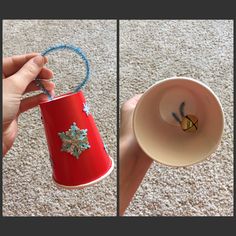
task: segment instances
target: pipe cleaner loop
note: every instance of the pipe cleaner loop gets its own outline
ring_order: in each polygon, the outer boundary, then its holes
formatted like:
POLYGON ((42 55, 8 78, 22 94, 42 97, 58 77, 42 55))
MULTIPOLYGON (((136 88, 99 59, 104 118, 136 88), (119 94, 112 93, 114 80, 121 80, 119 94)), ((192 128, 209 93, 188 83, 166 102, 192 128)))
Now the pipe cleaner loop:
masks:
MULTIPOLYGON (((90 75, 90 71, 89 62, 85 55, 80 48, 74 46, 72 45, 63 44, 59 45, 56 45, 49 48, 40 54, 43 56, 45 56, 51 52, 54 51, 68 49, 66 50, 71 50, 80 55, 85 64, 86 68, 86 74, 85 78, 74 90, 75 93, 79 91, 82 87, 84 87, 87 82, 88 82, 90 75)), ((48 96, 49 100, 51 100, 53 99, 49 92, 45 88, 41 82, 37 77, 36 79, 36 85, 41 88, 42 91, 48 96)))

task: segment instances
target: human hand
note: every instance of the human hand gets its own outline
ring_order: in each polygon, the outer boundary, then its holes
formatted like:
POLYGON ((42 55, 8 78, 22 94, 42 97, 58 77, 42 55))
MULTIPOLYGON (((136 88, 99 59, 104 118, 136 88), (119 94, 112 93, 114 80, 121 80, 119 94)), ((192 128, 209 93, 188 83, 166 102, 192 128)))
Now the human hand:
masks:
POLYGON ((35 78, 39 77, 45 87, 50 93, 54 97, 54 88, 55 86, 53 82, 47 80, 53 77, 52 71, 48 69, 44 66, 47 62, 47 58, 41 56, 37 53, 32 53, 30 54, 3 58, 2 70, 3 84, 3 157, 12 146, 16 137, 17 131, 17 120, 20 113, 24 112, 36 106, 41 102, 46 100, 49 98, 44 94, 40 94, 29 97, 22 99, 22 95, 34 91, 39 90, 35 83, 35 78))
POLYGON ((120 135, 120 144, 119 151, 120 149, 119 164, 119 184, 120 194, 119 215, 123 215, 130 202, 142 180, 153 161, 153 160, 146 155, 139 146, 136 140, 133 132, 132 123, 132 119, 134 110, 138 101, 143 94, 139 94, 130 99, 124 103, 121 109, 120 135))

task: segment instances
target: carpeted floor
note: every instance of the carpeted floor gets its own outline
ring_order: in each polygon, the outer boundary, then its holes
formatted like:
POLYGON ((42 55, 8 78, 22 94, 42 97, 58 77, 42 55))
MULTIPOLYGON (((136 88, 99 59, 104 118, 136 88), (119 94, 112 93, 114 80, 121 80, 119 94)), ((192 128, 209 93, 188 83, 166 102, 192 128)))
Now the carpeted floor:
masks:
MULTIPOLYGON (((13 147, 3 159, 3 216, 116 216, 116 167, 110 176, 94 186, 81 190, 60 190, 53 183, 51 179, 51 169, 46 141, 43 127, 41 121, 38 107, 23 114, 19 120, 19 131, 17 139, 13 147)), ((116 20, 110 20, 3 20, 3 52, 4 56, 34 52, 41 52, 54 44, 65 43, 77 45, 85 52, 91 64, 91 80, 83 91, 90 106, 90 109, 102 136, 103 140, 108 146, 109 153, 116 163, 116 57, 116 20)), ((82 61, 77 55, 67 51, 61 51, 49 55, 49 66, 55 73, 54 80, 56 84, 56 94, 62 94, 72 89, 84 78, 85 70, 82 61)))
POLYGON ((192 167, 178 168, 167 167, 161 164, 153 163, 126 212, 126 216, 233 216, 233 210, 233 21, 223 20, 158 20, 154 21, 144 20, 120 21, 120 100, 121 104, 135 94, 143 92, 157 81, 177 75, 191 77, 203 82, 212 88, 222 103, 225 117, 225 124, 223 137, 220 146, 212 156, 205 161, 192 167))
MULTIPOLYGON (((139 216, 229 216, 233 215, 233 21, 175 21, 171 20, 149 21, 120 21, 120 102, 123 102, 137 93, 143 92, 156 81, 177 75, 188 76, 199 80, 210 86, 220 99, 225 113, 225 127, 222 141, 217 151, 205 161, 192 167, 180 168, 171 168, 155 163, 151 167, 127 210, 126 215, 139 216)), ((56 189, 51 180, 51 170, 43 127, 41 123, 39 109, 37 108, 22 115, 19 120, 19 133, 13 148, 3 159, 3 216, 103 216, 116 215, 116 168, 110 176, 95 186, 82 190, 67 191, 56 189)), ((3 25, 3 52, 4 56, 27 53, 33 51, 40 52, 51 45, 63 42, 78 45, 85 51, 92 64, 92 73, 91 80, 84 92, 103 139, 108 145, 110 154, 116 162, 116 21, 75 21, 60 20, 50 21, 38 20, 32 21, 24 20, 4 20, 3 25)), ((59 52, 50 56, 49 67, 55 71, 56 93, 60 94, 73 88, 84 75, 84 69, 82 63, 77 56, 68 52, 59 52)))

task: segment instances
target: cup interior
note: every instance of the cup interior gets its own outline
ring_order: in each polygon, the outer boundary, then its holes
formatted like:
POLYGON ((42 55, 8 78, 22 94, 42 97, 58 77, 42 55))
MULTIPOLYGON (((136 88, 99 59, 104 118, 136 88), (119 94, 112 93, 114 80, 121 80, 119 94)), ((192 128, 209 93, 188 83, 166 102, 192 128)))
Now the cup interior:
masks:
POLYGON ((224 119, 222 109, 219 101, 212 91, 205 85, 193 79, 177 77, 179 78, 172 78, 159 82, 146 91, 140 99, 135 109, 133 120, 134 133, 138 143, 144 152, 153 159, 164 164, 172 166, 187 166, 201 161, 215 151, 220 141, 222 135, 224 119), (179 122, 174 118, 173 113, 177 115, 180 120, 183 118, 180 111, 180 107, 184 102, 184 115, 195 115, 198 119, 198 124, 196 132, 186 132, 182 130, 179 122))

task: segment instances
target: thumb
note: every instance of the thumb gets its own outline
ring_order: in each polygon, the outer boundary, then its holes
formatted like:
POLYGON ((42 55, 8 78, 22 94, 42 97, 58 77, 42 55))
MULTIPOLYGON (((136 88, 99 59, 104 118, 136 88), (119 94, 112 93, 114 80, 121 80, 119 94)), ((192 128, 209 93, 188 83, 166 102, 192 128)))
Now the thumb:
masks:
POLYGON ((46 58, 40 55, 31 59, 27 62, 24 65, 20 70, 13 75, 11 76, 13 80, 15 80, 16 83, 19 88, 21 93, 23 93, 27 87, 38 75, 42 69, 47 60, 46 58))

